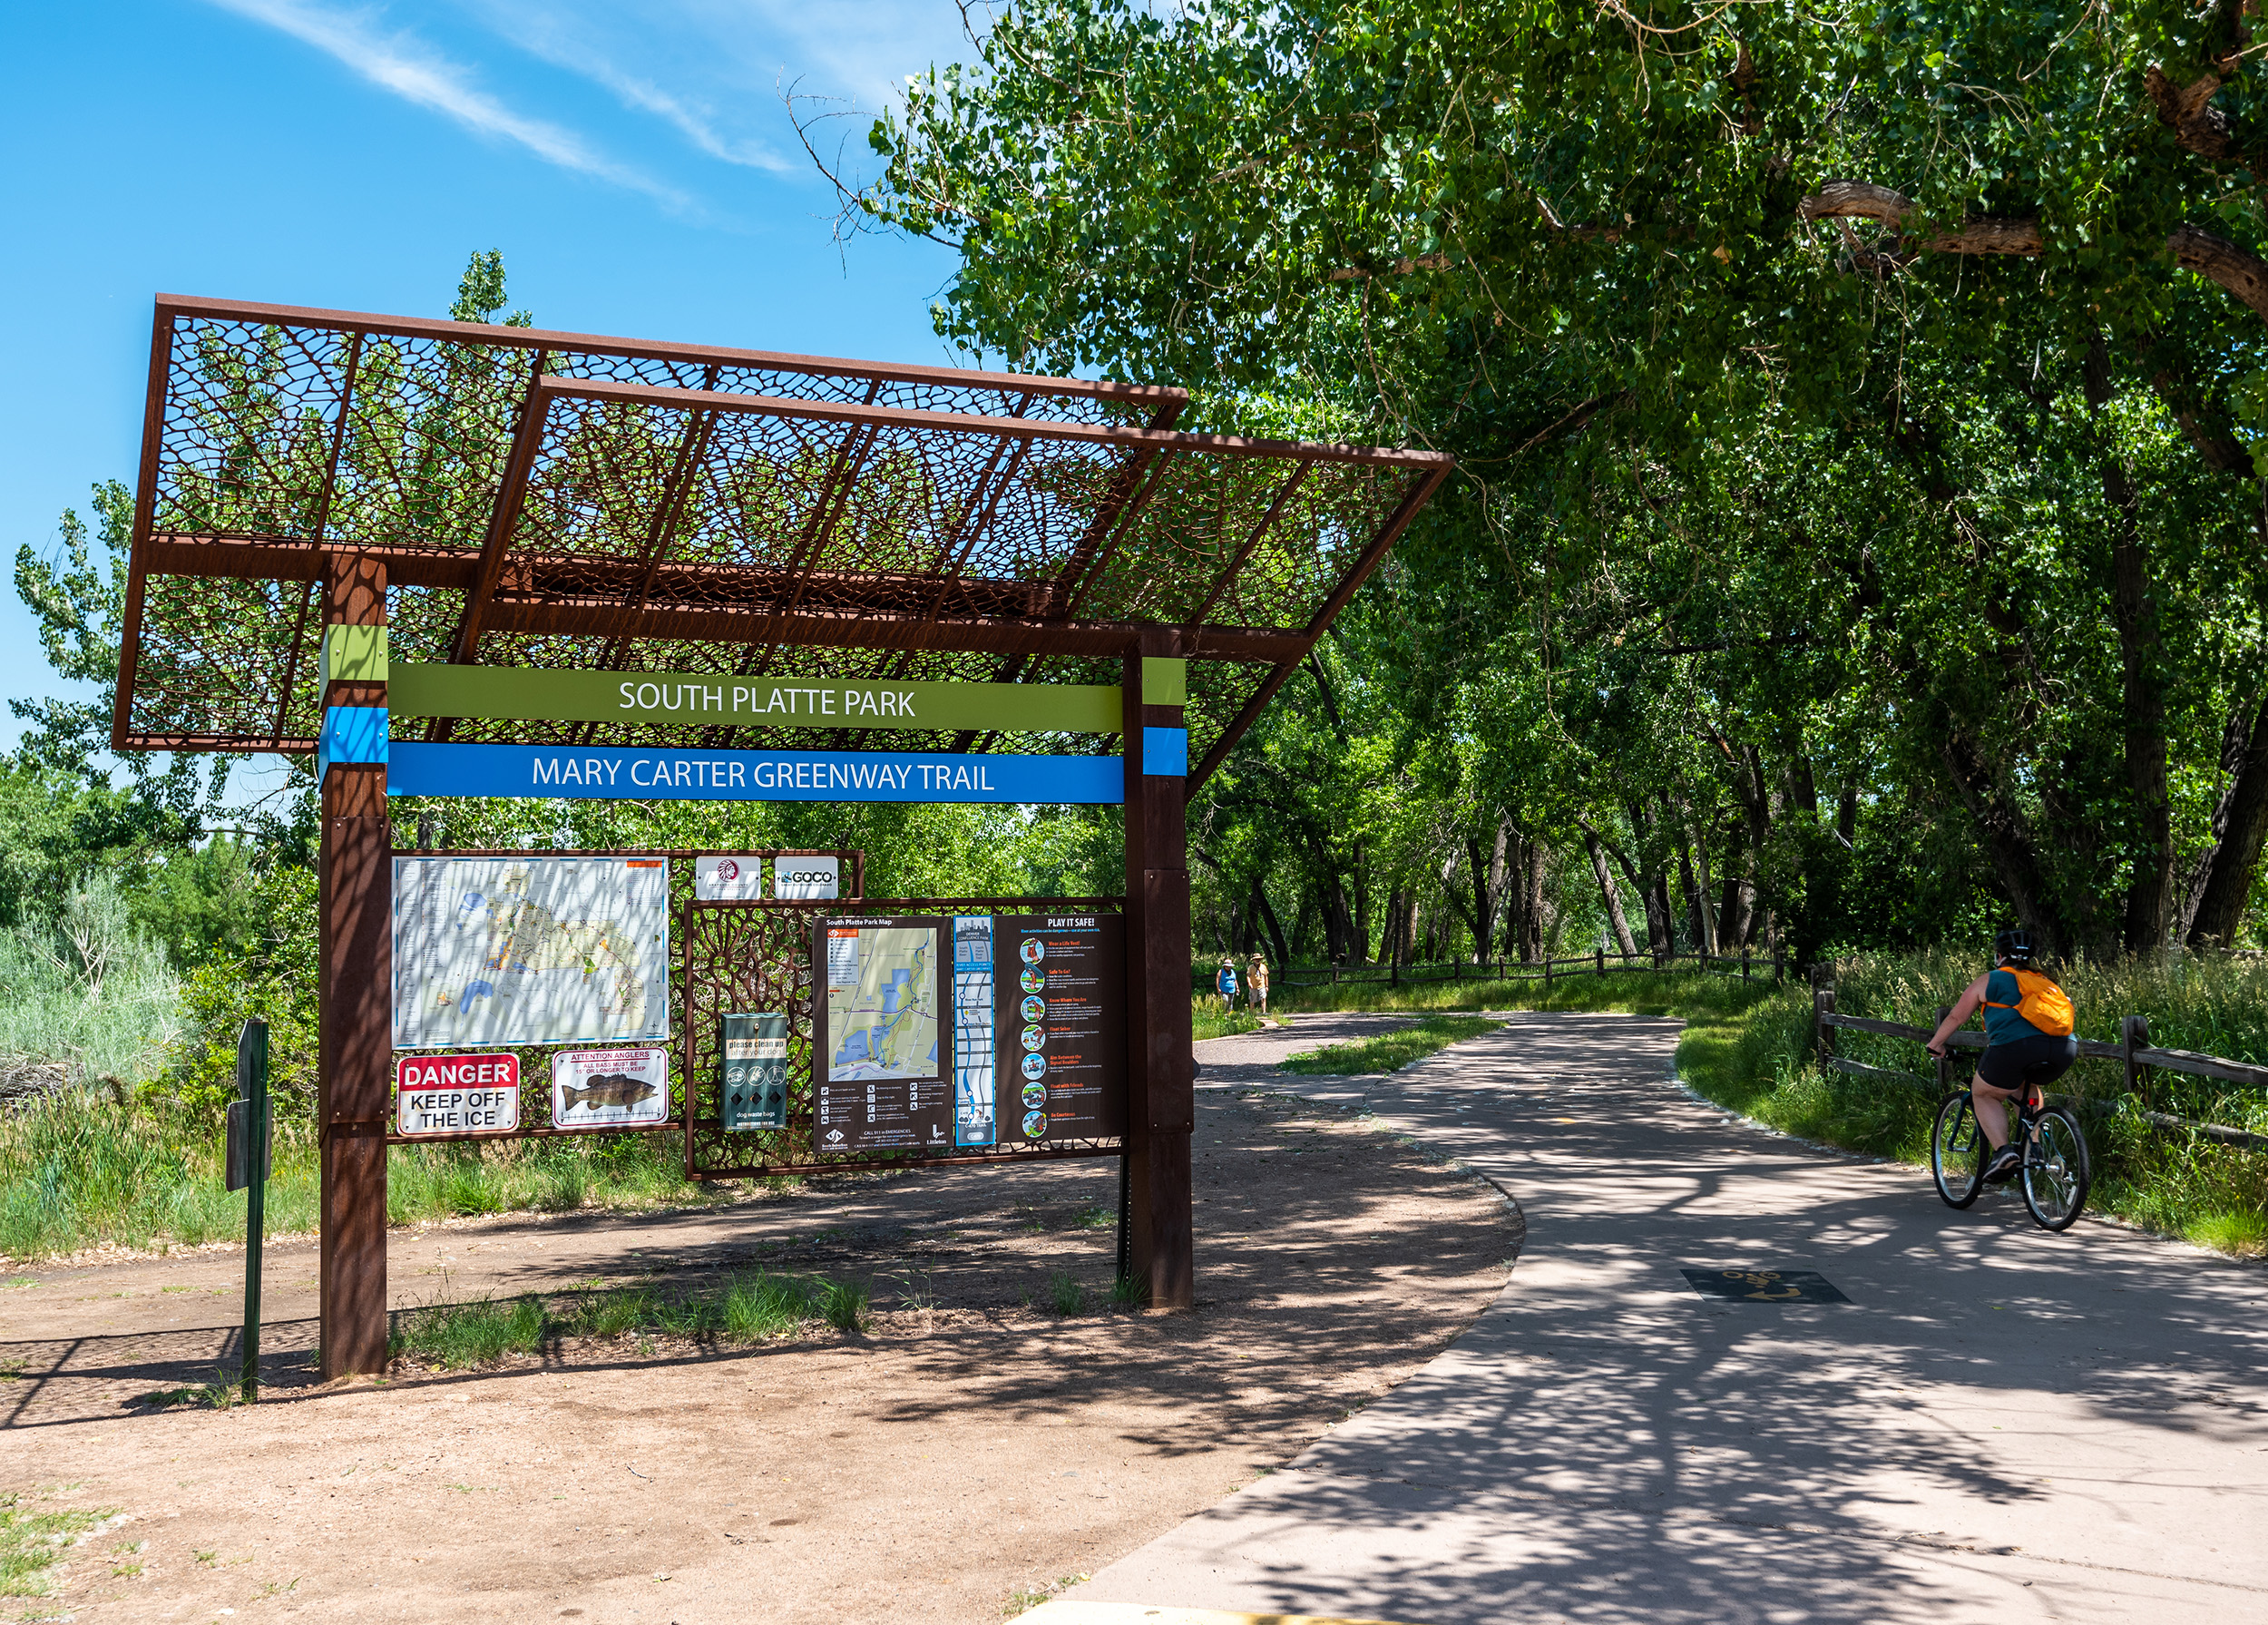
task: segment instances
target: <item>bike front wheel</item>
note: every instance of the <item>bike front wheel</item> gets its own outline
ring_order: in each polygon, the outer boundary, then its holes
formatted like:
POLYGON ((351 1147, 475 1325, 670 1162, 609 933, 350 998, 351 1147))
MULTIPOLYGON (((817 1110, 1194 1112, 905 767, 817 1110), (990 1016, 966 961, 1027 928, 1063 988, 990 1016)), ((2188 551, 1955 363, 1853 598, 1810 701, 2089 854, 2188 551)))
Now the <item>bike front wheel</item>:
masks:
POLYGON ((2068 1229, 2083 1208, 2091 1182, 2091 1160, 2077 1114, 2063 1106, 2052 1106, 2040 1114, 2024 1149, 2020 1180, 2025 1204, 2038 1224, 2057 1233, 2068 1229))
POLYGON ((1969 1093, 1951 1095, 1943 1102, 1934 1122, 1931 1144, 1931 1163, 1933 1180, 1941 1198, 1951 1208, 1965 1209, 1975 1202, 1982 1188, 1983 1139, 1969 1093))

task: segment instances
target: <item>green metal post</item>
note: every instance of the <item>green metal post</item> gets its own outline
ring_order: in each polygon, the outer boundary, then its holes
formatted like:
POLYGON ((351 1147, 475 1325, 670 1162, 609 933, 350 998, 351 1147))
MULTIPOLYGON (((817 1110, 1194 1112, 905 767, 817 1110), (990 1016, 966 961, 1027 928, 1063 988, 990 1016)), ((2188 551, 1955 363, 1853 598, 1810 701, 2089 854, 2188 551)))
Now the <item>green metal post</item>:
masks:
POLYGON ((244 1323, 240 1388, 246 1401, 256 1399, 258 1391, 262 1247, 264 1237, 264 1192, 269 1166, 269 1037, 267 1023, 255 1017, 244 1023, 238 1049, 238 1078, 240 1096, 245 1102, 245 1167, 248 1193, 244 1323))

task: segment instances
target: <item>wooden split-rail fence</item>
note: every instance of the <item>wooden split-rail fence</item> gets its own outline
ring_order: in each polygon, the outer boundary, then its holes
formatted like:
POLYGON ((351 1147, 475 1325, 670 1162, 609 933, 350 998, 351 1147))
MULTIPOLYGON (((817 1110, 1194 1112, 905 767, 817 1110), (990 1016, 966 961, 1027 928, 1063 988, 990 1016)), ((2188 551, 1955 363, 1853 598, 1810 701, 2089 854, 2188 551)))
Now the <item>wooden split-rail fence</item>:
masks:
MULTIPOLYGON (((1526 962, 1504 959, 1460 960, 1433 964, 1392 964, 1356 971, 1333 964, 1321 974, 1291 972, 1280 973, 1273 985, 1286 989, 1371 984, 1396 985, 1459 981, 1491 981, 1512 984, 1552 982, 1587 974, 1602 976, 1619 972, 1663 972, 1686 966, 1745 981, 1768 975, 1776 984, 1785 978, 1784 955, 1709 954, 1694 953, 1623 954, 1598 950, 1589 955, 1526 962)), ((1193 990, 1201 994, 1214 992, 1211 969, 1193 967, 1193 990)), ((1248 959, 1237 962, 1240 988, 1248 959)))
MULTIPOLYGON (((2211 1078, 2268 1092, 2268 1068, 2183 1050, 2150 1046, 2146 1017, 2131 1014, 2121 1019, 2118 1043, 2080 1039, 2081 1056, 2117 1061, 2125 1066, 2125 1091, 2144 1102, 2140 1115, 2153 1126, 2249 1150, 2268 1151, 2268 1136, 2150 1110, 2149 1072, 2156 1070, 2211 1078)), ((1842 1073, 1945 1093, 1951 1089, 1950 1055, 1936 1060, 1934 1078, 1845 1059, 1836 1053, 1834 1033, 1841 1029, 1927 1043, 1935 1029, 1843 1014, 1835 1010, 1835 988, 1825 984, 1814 990, 1815 1048, 1821 1066, 1842 1073)), ((1982 1050, 1985 1035, 1965 1029, 1951 1035, 1948 1049, 1982 1050)), ((2109 1111, 2112 1105, 2097 1098, 2052 1097, 2090 1111, 2109 1111)))

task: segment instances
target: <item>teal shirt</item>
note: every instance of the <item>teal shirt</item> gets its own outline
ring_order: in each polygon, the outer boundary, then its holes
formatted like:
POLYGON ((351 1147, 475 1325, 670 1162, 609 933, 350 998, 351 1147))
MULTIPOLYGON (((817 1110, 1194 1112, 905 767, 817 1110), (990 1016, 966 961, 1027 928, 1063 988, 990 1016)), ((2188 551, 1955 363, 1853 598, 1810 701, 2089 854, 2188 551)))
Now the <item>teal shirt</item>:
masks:
POLYGON ((1989 975, 1985 994, 1987 1005, 1983 1013, 1989 1044, 1998 1045, 2040 1034, 2040 1030, 2020 1015, 2013 1006, 2020 1000, 2021 991, 2018 979, 2010 970, 1995 968, 1989 975), (1992 1008, 1991 1005, 2007 1005, 2010 1008, 1992 1008))

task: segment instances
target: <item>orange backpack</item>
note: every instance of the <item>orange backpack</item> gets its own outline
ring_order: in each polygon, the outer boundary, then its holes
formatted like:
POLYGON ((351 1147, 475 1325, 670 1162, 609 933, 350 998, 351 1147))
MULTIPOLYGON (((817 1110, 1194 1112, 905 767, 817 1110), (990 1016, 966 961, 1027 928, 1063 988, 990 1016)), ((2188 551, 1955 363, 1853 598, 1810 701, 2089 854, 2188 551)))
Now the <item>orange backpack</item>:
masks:
POLYGON ((2075 1010, 2067 994, 2048 976, 2027 970, 2005 967, 2017 979, 2020 999, 2012 1006, 1985 1000, 1987 1007, 2011 1009, 2042 1033, 2057 1036, 2071 1035, 2075 1026, 2075 1010))

